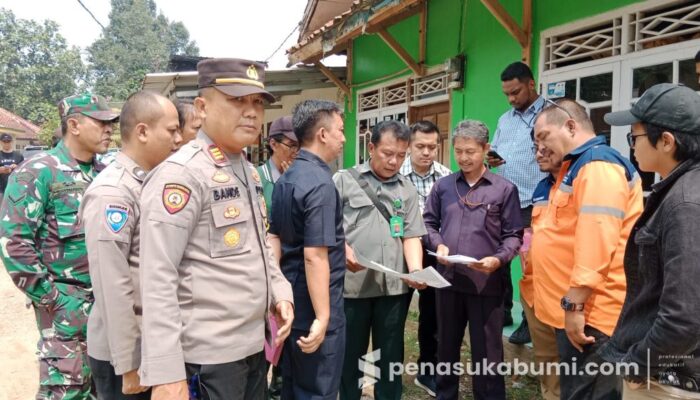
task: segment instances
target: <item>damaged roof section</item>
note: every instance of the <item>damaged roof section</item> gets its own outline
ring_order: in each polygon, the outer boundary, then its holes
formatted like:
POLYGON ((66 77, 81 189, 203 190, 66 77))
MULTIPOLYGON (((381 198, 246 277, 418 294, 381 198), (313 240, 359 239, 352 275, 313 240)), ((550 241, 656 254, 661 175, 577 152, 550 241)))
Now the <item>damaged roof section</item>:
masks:
POLYGON ((425 0, 354 0, 348 9, 325 22, 322 26, 307 34, 315 20, 314 15, 321 15, 322 7, 327 3, 322 0, 309 0, 302 24, 302 33, 297 44, 287 50, 289 65, 294 65, 300 63, 308 64, 317 62, 329 55, 343 53, 351 40, 365 33, 374 33, 381 28, 386 27, 419 12, 420 6, 425 0))

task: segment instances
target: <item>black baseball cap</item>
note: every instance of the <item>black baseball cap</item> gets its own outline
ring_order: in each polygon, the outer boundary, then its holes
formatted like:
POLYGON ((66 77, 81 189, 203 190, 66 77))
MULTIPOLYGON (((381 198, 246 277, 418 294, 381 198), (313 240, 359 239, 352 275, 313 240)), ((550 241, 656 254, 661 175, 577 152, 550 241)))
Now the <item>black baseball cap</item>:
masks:
POLYGON ((666 83, 651 86, 629 110, 607 113, 604 117, 605 122, 612 126, 624 126, 639 122, 647 123, 661 127, 674 132, 696 135, 700 135, 700 95, 691 89, 683 85, 666 83))
POLYGON ((14 139, 13 138, 9 133, 2 133, 0 136, 0 141, 5 142, 10 142, 14 139))

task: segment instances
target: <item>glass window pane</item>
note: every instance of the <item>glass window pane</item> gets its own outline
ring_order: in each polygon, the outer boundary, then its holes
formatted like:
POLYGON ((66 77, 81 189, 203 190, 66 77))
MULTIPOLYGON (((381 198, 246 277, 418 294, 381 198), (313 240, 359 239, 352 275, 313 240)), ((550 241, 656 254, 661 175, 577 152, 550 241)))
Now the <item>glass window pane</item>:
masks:
MULTIPOLYGON (((594 130, 598 136, 602 136, 606 138, 606 142, 609 146, 610 142, 610 135, 611 129, 609 125, 604 121, 603 116, 607 113, 611 112, 612 110, 611 106, 608 106, 591 109, 589 112, 590 118, 593 124, 594 130)), ((583 88, 583 82, 582 84, 582 90, 583 88)))
POLYGON ((592 103, 612 100, 612 83, 613 77, 611 72, 603 74, 586 77, 580 79, 581 86, 580 93, 580 99, 589 103, 592 103))
POLYGON ((667 63, 652 66, 644 67, 633 70, 633 98, 639 98, 647 89, 656 84, 663 83, 672 83, 673 71, 673 63, 667 63))
POLYGON ((679 83, 683 84, 691 88, 696 91, 700 91, 700 86, 698 83, 698 76, 696 70, 696 64, 693 58, 688 60, 683 60, 679 62, 679 83))

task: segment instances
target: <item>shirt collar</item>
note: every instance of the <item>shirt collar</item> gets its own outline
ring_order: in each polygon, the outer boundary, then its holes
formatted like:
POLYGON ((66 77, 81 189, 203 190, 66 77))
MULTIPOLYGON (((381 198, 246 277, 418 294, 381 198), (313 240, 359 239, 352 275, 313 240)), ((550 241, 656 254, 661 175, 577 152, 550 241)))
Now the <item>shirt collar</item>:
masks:
POLYGON ((138 165, 133 159, 126 155, 123 151, 119 151, 115 157, 115 161, 124 167, 124 168, 133 178, 139 182, 143 182, 147 174, 145 170, 138 165))
POLYGON ((370 167, 370 158, 366 162, 360 165, 355 169, 361 174, 370 173, 376 180, 382 183, 388 183, 393 182, 398 180, 400 173, 396 174, 390 178, 386 179, 380 179, 370 167))
POLYGON ((518 114, 524 115, 525 114, 530 114, 528 113, 536 114, 540 112, 544 106, 545 101, 543 97, 542 96, 538 96, 537 98, 525 111, 521 112, 515 109, 516 108, 511 108, 512 114, 514 117, 518 114))
POLYGON ((297 155, 297 159, 305 160, 317 165, 323 169, 330 173, 331 170, 327 163, 320 158, 320 157, 313 153, 303 148, 302 148, 297 155))
MULTIPOLYGON (((59 160, 67 166, 71 168, 72 171, 81 171, 80 167, 77 160, 72 157, 68 148, 62 139, 56 146, 53 150, 53 152, 59 160)), ((100 163, 94 154, 92 163, 94 171, 98 173, 104 169, 104 164, 100 163)))
POLYGON ((603 145, 607 144, 605 137, 601 136, 597 136, 589 140, 582 145, 572 151, 564 157, 564 160, 570 160, 576 158, 587 151, 596 146, 603 145))
POLYGON ((677 180, 681 176, 686 172, 691 169, 700 167, 700 161, 692 160, 685 160, 685 161, 677 165, 673 170, 667 177, 656 183, 652 185, 652 192, 659 192, 677 180))
POLYGON ((412 174, 416 175, 416 176, 424 179, 435 175, 436 171, 435 165, 435 161, 431 162, 429 170, 425 176, 422 176, 415 171, 411 162, 410 157, 407 157, 404 162, 400 170, 406 172, 401 174, 406 176, 412 174))
MULTIPOLYGON (((491 184, 493 183, 493 180, 496 175, 492 173, 487 167, 486 170, 479 180, 483 179, 484 180, 491 184)), ((469 185, 465 178, 464 179, 464 174, 463 174, 460 169, 456 174, 455 173, 457 181, 461 179, 463 181, 468 185, 469 185)))

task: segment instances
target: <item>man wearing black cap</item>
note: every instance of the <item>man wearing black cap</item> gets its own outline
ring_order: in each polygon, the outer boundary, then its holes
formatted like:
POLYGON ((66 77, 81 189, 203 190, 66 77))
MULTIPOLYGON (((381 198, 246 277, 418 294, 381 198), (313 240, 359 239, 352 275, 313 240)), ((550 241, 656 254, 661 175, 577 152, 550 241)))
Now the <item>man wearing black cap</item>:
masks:
POLYGON ((627 138, 642 171, 659 173, 662 180, 653 186, 644 210, 633 229, 626 248, 624 262, 627 284, 627 294, 615 333, 599 353, 606 361, 636 363, 639 367, 637 373, 624 376, 623 399, 700 399, 700 291, 696 288, 700 278, 700 126, 700 96, 685 86, 664 83, 650 87, 630 110, 605 114, 605 121, 612 126, 632 126, 627 138))
POLYGON ((2 198, 7 184, 9 175, 24 159, 20 153, 12 150, 12 145, 13 137, 8 133, 2 133, 0 136, 1 147, 0 156, 0 203, 2 202, 2 198))
POLYGON ((299 144, 297 138, 294 134, 291 115, 276 119, 270 126, 268 138, 268 150, 271 154, 269 160, 256 169, 261 177, 265 201, 268 207, 268 218, 271 214, 270 207, 274 185, 281 176, 291 165, 298 153, 299 149, 299 144))
POLYGON ((269 312, 277 318, 276 344, 280 345, 289 334, 293 318, 293 298, 290 284, 282 274, 266 235, 267 219, 260 176, 242 154, 244 147, 257 142, 262 126, 265 103, 274 101, 274 97, 265 90, 263 64, 239 59, 207 59, 198 64, 200 92, 194 103, 203 123, 198 136, 153 170, 144 183, 141 200, 141 242, 140 267, 143 303, 141 382, 143 386, 153 386, 152 400, 188 400, 190 391, 196 398, 212 400, 262 399, 264 393, 266 373, 263 349, 269 312))

